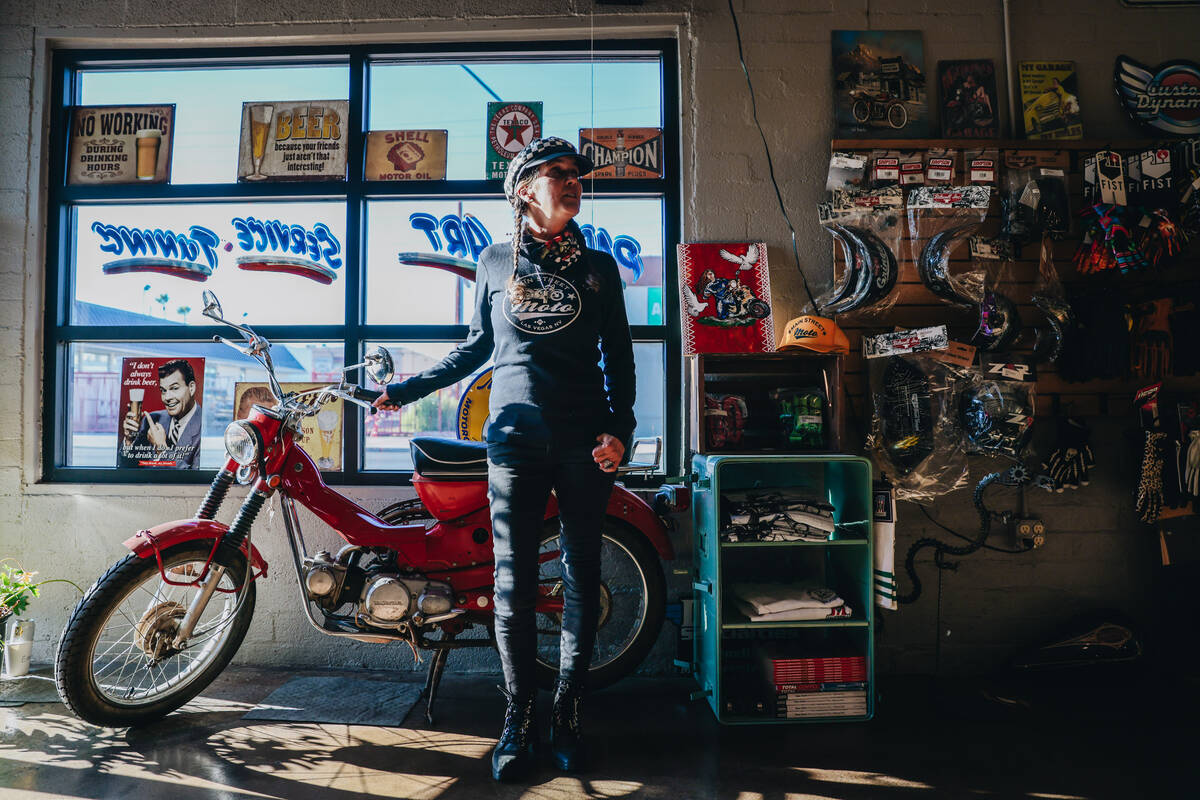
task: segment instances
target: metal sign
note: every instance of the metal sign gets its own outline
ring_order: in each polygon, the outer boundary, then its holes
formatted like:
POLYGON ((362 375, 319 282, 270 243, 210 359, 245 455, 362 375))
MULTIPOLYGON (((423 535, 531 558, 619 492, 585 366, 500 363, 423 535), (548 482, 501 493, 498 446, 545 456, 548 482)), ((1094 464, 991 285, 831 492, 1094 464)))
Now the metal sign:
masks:
POLYGON ((1182 135, 1195 135, 1200 133, 1200 64, 1182 59, 1168 61, 1151 68, 1121 54, 1117 57, 1114 68, 1114 83, 1117 94, 1129 115, 1138 123, 1168 133, 1182 135))
POLYGON ((345 100, 243 102, 238 168, 238 181, 273 181, 346 180, 349 102, 345 100))
POLYGON ((370 131, 367 136, 366 159, 366 180, 388 181, 407 180, 445 180, 447 170, 447 146, 448 132, 444 130, 393 130, 389 131, 370 131))
POLYGON ((108 185, 138 183, 164 183, 169 181, 172 151, 174 104, 165 105, 75 107, 71 113, 69 156, 67 179, 69 185, 108 185))
POLYGON ((487 127, 488 146, 485 178, 490 179, 505 179, 509 163, 526 145, 542 136, 542 101, 532 102, 488 102, 487 107, 488 120, 487 127))
POLYGON ((580 153, 591 159, 596 168, 586 177, 593 178, 661 178, 663 174, 662 153, 662 130, 658 128, 605 128, 601 129, 579 129, 580 153))

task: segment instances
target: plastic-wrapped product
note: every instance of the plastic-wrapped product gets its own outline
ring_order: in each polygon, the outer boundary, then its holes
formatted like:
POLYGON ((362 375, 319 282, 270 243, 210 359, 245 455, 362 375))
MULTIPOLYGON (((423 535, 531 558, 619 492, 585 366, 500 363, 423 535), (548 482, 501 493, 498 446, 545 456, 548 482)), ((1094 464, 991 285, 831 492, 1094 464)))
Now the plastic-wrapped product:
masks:
POLYGON ((901 236, 900 215, 903 204, 903 196, 898 185, 883 189, 857 192, 834 192, 831 201, 819 206, 820 223, 837 240, 842 256, 843 270, 830 290, 816 300, 824 314, 843 314, 870 309, 871 313, 884 312, 894 304, 892 294, 898 275, 897 250, 901 236))
POLYGON ((833 152, 831 156, 826 185, 826 191, 853 190, 862 188, 865 179, 868 157, 862 154, 842 152, 833 152))
POLYGON ((908 216, 910 240, 913 244, 918 274, 926 287, 939 298, 956 305, 970 305, 980 300, 978 292, 972 293, 965 284, 949 274, 950 252, 961 242, 977 231, 986 217, 991 198, 991 187, 979 185, 952 187, 925 187, 909 193, 908 216))
POLYGON ((925 177, 924 184, 932 186, 948 186, 956 184, 957 176, 956 166, 957 158, 957 150, 950 148, 937 148, 926 151, 925 168, 925 177))
POLYGON ((1044 316, 1044 322, 1037 327, 1034 348, 1034 360, 1040 363, 1055 363, 1062 354, 1067 337, 1077 335, 1075 318, 1052 260, 1052 247, 1049 240, 1044 238, 1042 244, 1037 278, 1031 302, 1044 316))
POLYGON ((1043 232, 1059 239, 1069 231, 1070 215, 1066 177, 1069 164, 1069 155, 1061 151, 1006 151, 1004 180, 1001 194, 1002 234, 1011 241, 1019 253, 1021 246, 1040 239, 1043 232))
MULTIPOLYGON (((896 488, 897 497, 910 500, 931 499, 965 485, 967 478, 967 464, 962 437, 955 413, 962 371, 925 353, 902 352, 906 345, 879 349, 876 345, 867 345, 868 349, 892 354, 867 359, 873 415, 868 447, 877 467, 896 488)), ((919 332, 884 334, 895 342, 913 342, 920 339, 919 332)), ((946 347, 945 329, 942 325, 940 347, 946 347)))
POLYGON ((959 396, 959 418, 968 443, 967 448, 969 453, 1005 456, 1020 460, 1032 436, 1035 406, 1035 384, 991 379, 976 372, 959 396))

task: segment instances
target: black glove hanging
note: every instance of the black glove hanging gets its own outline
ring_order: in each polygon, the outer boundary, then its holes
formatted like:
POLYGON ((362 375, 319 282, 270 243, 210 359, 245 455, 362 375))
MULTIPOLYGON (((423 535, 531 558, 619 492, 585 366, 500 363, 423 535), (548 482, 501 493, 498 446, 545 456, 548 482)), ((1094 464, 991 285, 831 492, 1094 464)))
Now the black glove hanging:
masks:
POLYGON ((1091 430, 1078 419, 1066 416, 1062 416, 1057 421, 1058 428, 1056 446, 1042 466, 1052 483, 1048 488, 1060 493, 1066 488, 1076 489, 1080 486, 1087 486, 1090 481, 1090 470, 1096 465, 1089 443, 1091 430))

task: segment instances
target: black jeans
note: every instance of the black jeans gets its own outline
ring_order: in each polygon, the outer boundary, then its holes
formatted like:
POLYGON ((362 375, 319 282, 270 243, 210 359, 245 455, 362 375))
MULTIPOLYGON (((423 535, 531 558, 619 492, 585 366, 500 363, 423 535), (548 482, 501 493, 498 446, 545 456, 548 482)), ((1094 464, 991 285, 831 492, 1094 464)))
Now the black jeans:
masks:
POLYGON ((589 668, 595 637, 599 606, 601 531, 607 502, 612 490, 614 476, 601 470, 590 455, 595 443, 578 442, 533 446, 505 442, 488 444, 488 473, 495 567, 495 632, 507 689, 516 697, 526 697, 536 692, 535 665, 537 634, 534 608, 538 595, 538 545, 547 531, 544 516, 551 489, 556 493, 559 510, 564 609, 560 642, 560 674, 567 678, 583 678, 589 668))

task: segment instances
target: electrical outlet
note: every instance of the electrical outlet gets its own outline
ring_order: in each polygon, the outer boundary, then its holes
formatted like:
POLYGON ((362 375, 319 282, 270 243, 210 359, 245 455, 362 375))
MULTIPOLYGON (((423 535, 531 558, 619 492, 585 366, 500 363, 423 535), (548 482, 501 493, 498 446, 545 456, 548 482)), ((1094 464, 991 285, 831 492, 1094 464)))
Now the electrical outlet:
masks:
POLYGON ((1010 527, 1017 546, 1029 549, 1037 549, 1045 544, 1046 529, 1042 519, 1027 516, 1014 518, 1010 523, 1010 527))

